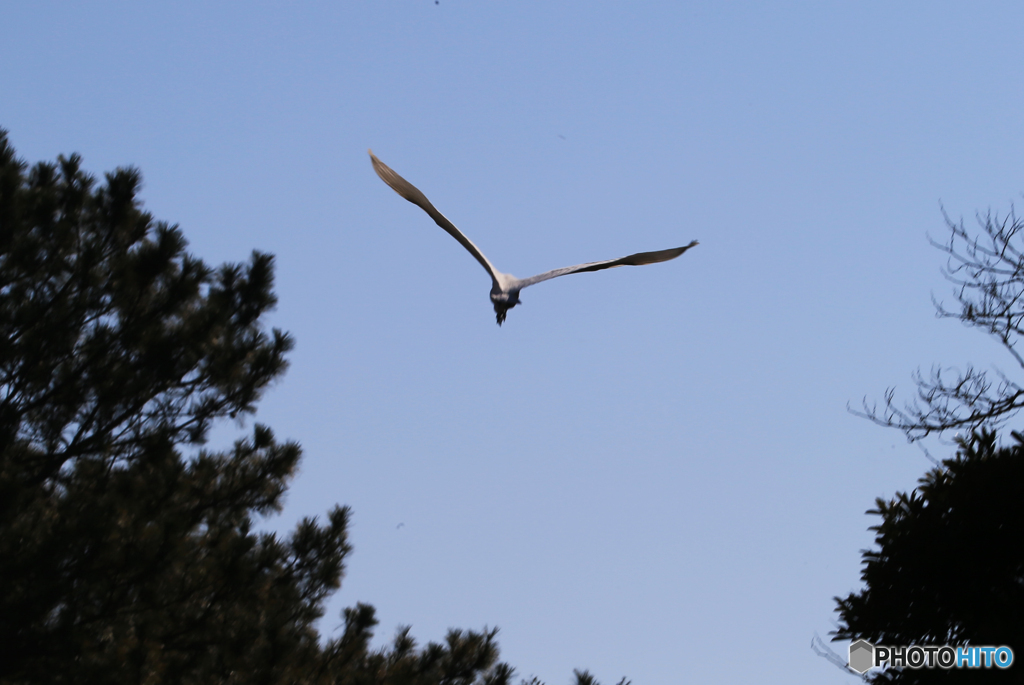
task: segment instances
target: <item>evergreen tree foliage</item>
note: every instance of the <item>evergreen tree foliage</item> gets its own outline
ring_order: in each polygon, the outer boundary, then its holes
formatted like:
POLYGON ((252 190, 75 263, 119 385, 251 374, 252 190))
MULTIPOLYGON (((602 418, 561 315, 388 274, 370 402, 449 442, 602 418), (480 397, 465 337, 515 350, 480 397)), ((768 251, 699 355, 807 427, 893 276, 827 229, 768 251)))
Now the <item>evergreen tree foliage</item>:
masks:
POLYGON ((962 440, 957 454, 926 474, 912 493, 897 493, 889 502, 879 498, 868 514, 880 516, 880 524, 874 526, 876 549, 863 551, 863 590, 835 600, 842 621, 834 639, 865 639, 875 645, 1008 645, 1014 650, 1015 664, 1008 669, 910 669, 867 672, 872 683, 1021 682, 1024 676, 1024 637, 1024 491, 1024 435, 1013 433, 1015 444, 998 448, 994 432, 978 431, 968 440, 962 440))
POLYGON ((27 168, 0 130, 0 683, 295 683, 496 685, 511 682, 512 668, 498 661, 496 630, 450 631, 443 643, 418 647, 405 628, 388 648, 371 650, 374 608, 361 604, 346 611, 342 637, 322 643, 314 627, 328 595, 339 586, 350 547, 347 540, 348 508, 335 507, 320 520, 306 519, 284 538, 255 530, 254 517, 276 512, 301 455, 297 443, 278 441, 268 427, 256 423, 250 436, 219 452, 204 447, 209 428, 219 419, 252 414, 263 391, 285 371, 291 337, 262 323, 274 305, 272 256, 255 251, 247 262, 211 268, 187 252, 182 232, 142 211, 139 172, 120 168, 98 183, 83 171, 77 155, 27 168))

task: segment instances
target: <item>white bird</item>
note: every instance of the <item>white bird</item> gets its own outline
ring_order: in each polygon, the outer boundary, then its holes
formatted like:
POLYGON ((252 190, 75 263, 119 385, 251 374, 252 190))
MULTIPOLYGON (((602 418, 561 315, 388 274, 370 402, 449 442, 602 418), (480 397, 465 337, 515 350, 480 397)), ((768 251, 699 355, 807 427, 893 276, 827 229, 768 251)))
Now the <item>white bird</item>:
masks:
POLYGON ((644 265, 673 260, 699 243, 695 240, 686 246, 658 251, 638 253, 615 259, 576 265, 553 270, 523 279, 498 271, 475 245, 450 221, 435 208, 422 192, 378 159, 370 149, 369 153, 375 171, 383 181, 402 197, 423 209, 436 223, 453 237, 485 268, 492 280, 490 295, 499 326, 504 322, 508 310, 521 303, 519 293, 524 288, 537 283, 568 274, 595 271, 627 265, 644 265))

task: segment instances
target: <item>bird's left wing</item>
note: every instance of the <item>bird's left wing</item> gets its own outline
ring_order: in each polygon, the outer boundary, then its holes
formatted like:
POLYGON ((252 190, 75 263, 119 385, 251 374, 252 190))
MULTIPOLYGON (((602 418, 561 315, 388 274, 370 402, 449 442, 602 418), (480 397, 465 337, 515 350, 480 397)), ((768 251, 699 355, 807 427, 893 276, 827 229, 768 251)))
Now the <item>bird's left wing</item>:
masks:
POLYGON ((496 284, 499 280, 499 273, 474 243, 467 238, 455 225, 436 209, 421 191, 381 161, 369 149, 369 153, 375 171, 380 178, 399 195, 422 209, 442 228, 458 241, 466 250, 470 252, 487 271, 496 284))
POLYGON ((553 270, 524 279, 517 279, 516 286, 520 289, 544 281, 561 276, 576 273, 595 271, 629 265, 637 266, 667 261, 677 258, 689 249, 700 244, 695 240, 686 246, 658 251, 644 252, 626 256, 621 258, 577 265, 553 270))

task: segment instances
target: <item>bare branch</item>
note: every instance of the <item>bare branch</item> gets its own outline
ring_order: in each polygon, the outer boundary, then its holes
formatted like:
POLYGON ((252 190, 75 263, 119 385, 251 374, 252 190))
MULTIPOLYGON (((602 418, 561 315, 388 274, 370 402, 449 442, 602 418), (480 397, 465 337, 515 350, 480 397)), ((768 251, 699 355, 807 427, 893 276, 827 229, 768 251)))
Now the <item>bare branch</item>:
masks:
MULTIPOLYGON (((950 231, 949 239, 942 244, 929 237, 929 242, 948 256, 942 275, 953 284, 957 306, 948 308, 933 296, 932 301, 939 318, 956 318, 965 325, 980 329, 999 342, 1020 370, 1024 372, 1024 357, 1016 347, 1024 336, 1024 223, 1012 208, 1003 218, 991 212, 976 217, 982 232, 973 236, 961 222, 954 222, 943 209, 943 216, 950 231)), ((864 400, 861 411, 850 409, 852 413, 882 425, 901 429, 912 443, 927 436, 957 430, 969 433, 982 427, 997 428, 1024 407, 1024 387, 998 367, 990 373, 968 365, 964 371, 934 366, 926 377, 920 369, 912 375, 917 391, 917 397, 898 406, 893 387, 886 390, 882 407, 864 400)))

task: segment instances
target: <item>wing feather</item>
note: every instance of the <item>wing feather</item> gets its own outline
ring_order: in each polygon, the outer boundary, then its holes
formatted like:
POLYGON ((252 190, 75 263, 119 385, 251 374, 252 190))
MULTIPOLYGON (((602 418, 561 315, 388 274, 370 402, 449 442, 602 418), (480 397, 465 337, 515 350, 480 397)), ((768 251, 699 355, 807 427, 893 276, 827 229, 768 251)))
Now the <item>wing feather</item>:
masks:
POLYGON ((629 265, 636 266, 657 263, 671 260, 677 258, 689 249, 700 244, 695 240, 686 246, 657 251, 638 253, 615 259, 576 265, 553 270, 524 279, 517 279, 516 285, 519 289, 554 278, 570 274, 595 271, 629 265))

